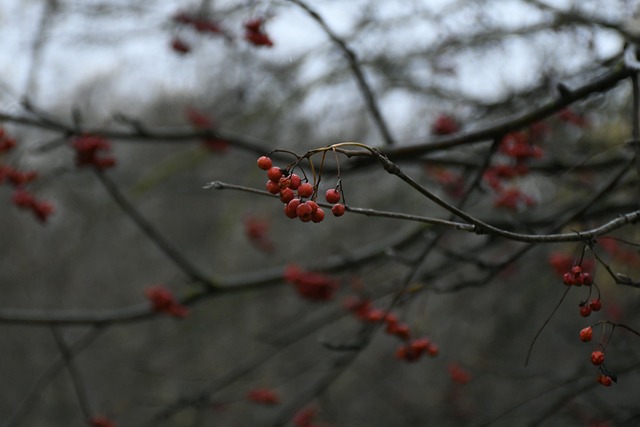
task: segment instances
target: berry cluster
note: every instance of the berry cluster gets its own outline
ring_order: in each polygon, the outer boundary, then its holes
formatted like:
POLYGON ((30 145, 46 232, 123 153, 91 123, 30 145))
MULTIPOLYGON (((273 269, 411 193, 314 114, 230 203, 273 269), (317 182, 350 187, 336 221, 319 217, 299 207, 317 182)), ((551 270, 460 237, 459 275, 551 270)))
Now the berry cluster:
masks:
POLYGON ((247 41, 255 46, 272 47, 273 43, 269 36, 266 33, 264 29, 264 20, 260 18, 256 18, 248 21, 244 24, 245 32, 244 36, 247 41))
MULTIPOLYGON (((295 173, 291 173, 288 169, 283 169, 273 165, 272 160, 266 156, 262 156, 256 161, 259 168, 266 171, 268 179, 266 186, 268 192, 279 195, 281 201, 285 204, 284 208, 284 212, 287 217, 293 219, 297 218, 304 222, 313 222, 317 223, 323 221, 325 216, 324 210, 316 203, 317 193, 317 188, 312 185, 308 182, 303 182, 303 179, 295 173)), ((332 204, 332 214, 337 217, 344 215, 346 209, 344 204, 338 202, 343 198, 339 190, 336 188, 327 190, 325 197, 328 203, 332 204)))
POLYGON ((505 181, 529 174, 528 161, 533 158, 540 158, 543 153, 540 147, 531 141, 542 136, 542 130, 533 125, 528 131, 514 132, 505 135, 500 142, 498 150, 502 158, 500 163, 489 166, 483 175, 484 182, 497 193, 494 202, 495 207, 516 211, 535 205, 535 200, 518 189, 512 186, 505 187, 505 181))
POLYGON ((582 267, 577 265, 572 267, 571 271, 567 272, 563 276, 563 283, 568 286, 590 286, 593 284, 593 280, 591 274, 587 272, 583 271, 582 267))
POLYGON ((192 27, 194 29, 199 33, 203 33, 220 34, 224 32, 218 23, 209 19, 204 18, 188 12, 182 11, 178 11, 173 15, 172 20, 176 23, 192 27))
POLYGON ((186 317, 188 313, 188 309, 177 301, 174 295, 165 287, 161 285, 154 285, 144 290, 145 295, 151 304, 154 311, 159 312, 163 312, 177 318, 182 318, 186 317))
MULTIPOLYGON (((53 212, 54 208, 50 202, 37 199, 32 193, 26 190, 26 185, 38 179, 38 173, 35 171, 21 171, 9 165, 0 164, 0 184, 7 183, 14 187, 14 192, 12 196, 12 203, 19 208, 31 211, 38 220, 44 223, 53 212)), ((0 126, 0 156, 12 150, 16 145, 16 141, 11 137, 0 126)))
POLYGON ((4 129, 0 127, 0 154, 4 154, 12 149, 16 146, 16 140, 4 131, 4 129))
POLYGON ((78 167, 90 166, 100 170, 108 169, 115 166, 116 162, 115 158, 107 155, 111 149, 111 143, 104 138, 96 135, 83 134, 73 139, 70 145, 74 148, 76 156, 74 161, 78 167))
POLYGON ((404 342, 396 349, 395 356, 398 359, 408 361, 415 361, 425 354, 434 357, 439 354, 439 347, 426 337, 411 339, 410 328, 406 323, 400 322, 396 315, 379 308, 375 308, 370 299, 363 299, 356 297, 348 297, 344 303, 344 307, 362 321, 372 323, 385 323, 385 332, 402 340, 404 342))
MULTIPOLYGON (((182 27, 193 29, 197 34, 221 35, 228 36, 219 24, 213 20, 204 17, 197 13, 193 13, 184 11, 178 11, 171 17, 172 21, 182 27)), ((177 54, 184 55, 190 53, 192 49, 190 44, 183 38, 176 34, 171 41, 171 47, 177 54)))
POLYGON ((311 301, 327 301, 332 299, 340 286, 340 281, 320 273, 304 271, 295 265, 289 265, 285 268, 284 277, 285 280, 293 285, 300 296, 311 301))
POLYGON ((23 188, 16 188, 12 197, 12 201, 17 207, 31 211, 39 221, 46 222, 49 216, 53 213, 54 209, 53 205, 50 202, 38 200, 33 195, 23 188))

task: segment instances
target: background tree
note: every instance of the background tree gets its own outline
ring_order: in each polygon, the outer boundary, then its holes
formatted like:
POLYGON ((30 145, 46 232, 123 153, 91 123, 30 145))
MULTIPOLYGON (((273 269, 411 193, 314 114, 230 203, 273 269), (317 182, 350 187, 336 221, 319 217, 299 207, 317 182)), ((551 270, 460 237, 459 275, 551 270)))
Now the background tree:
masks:
POLYGON ((55 425, 131 426, 265 425, 636 425, 640 412, 637 402, 640 351, 637 323, 640 105, 635 1, 581 2, 500 1, 386 1, 176 2, 43 0, 0 4, 2 88, 0 95, 0 224, 0 277, 3 285, 0 419, 4 426, 55 425))

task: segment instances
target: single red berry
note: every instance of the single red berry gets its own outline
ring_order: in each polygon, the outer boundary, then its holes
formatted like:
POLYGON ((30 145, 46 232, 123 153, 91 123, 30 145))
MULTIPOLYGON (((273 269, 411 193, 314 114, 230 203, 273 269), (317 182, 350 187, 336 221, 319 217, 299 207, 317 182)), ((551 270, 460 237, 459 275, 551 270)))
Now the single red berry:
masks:
POLYGON ((268 170, 273 166, 272 161, 269 157, 265 156, 262 156, 258 158, 257 163, 258 167, 263 170, 268 170))
POLYGON ((445 114, 441 114, 441 115, 437 117, 431 127, 432 134, 437 135, 446 135, 457 132, 459 127, 455 119, 445 114))
POLYGON ((336 203, 332 208, 332 212, 334 216, 338 217, 342 216, 345 212, 345 206, 339 203, 336 203))
POLYGON ((579 336, 580 336, 580 340, 584 342, 588 342, 591 341, 593 333, 592 327, 586 327, 581 330, 579 336))
POLYGON ((285 209, 285 215, 290 218, 293 218, 291 219, 297 218, 297 208, 300 204, 302 200, 295 198, 286 204, 285 209))
POLYGON ((295 197, 294 191, 289 188, 285 188, 281 190, 280 191, 280 198, 283 203, 288 203, 294 199, 295 197))
POLYGON ((571 273, 575 275, 576 276, 582 273, 582 271, 581 267, 576 265, 577 266, 573 266, 571 273))
POLYGON ((593 283, 593 279, 590 273, 586 273, 586 272, 581 274, 580 279, 583 284, 587 286, 591 286, 593 283))
POLYGON ((602 306, 601 303, 600 299, 594 299, 596 300, 592 300, 589 304, 589 306, 592 311, 596 311, 596 312, 600 310, 602 306))
POLYGON ((308 183, 304 183, 299 186, 297 190, 300 197, 310 197, 313 193, 313 187, 312 185, 308 183))
POLYGON ((568 272, 563 275, 563 283, 568 286, 574 285, 575 283, 574 275, 568 272))
POLYGON ((278 184, 280 179, 283 175, 282 171, 280 168, 276 167, 272 167, 267 170, 267 175, 270 180, 278 184))
POLYGON ((605 356, 603 352, 599 350, 598 350, 591 352, 591 360, 592 364, 597 365, 595 366, 601 365, 604 361, 605 356))
POLYGON ((171 43, 171 46, 174 51, 182 55, 189 53, 191 50, 191 46, 188 44, 183 40, 178 38, 174 38, 171 43))
POLYGON ((268 182, 267 180, 266 187, 267 191, 272 194, 278 194, 280 191, 280 187, 278 183, 270 180, 268 182))
POLYGON ((301 178, 297 175, 292 173, 289 178, 290 178, 290 183, 289 188, 291 188, 293 190, 297 190, 301 184, 301 178))
POLYGON ((296 209, 296 213, 299 218, 304 222, 307 222, 311 220, 312 212, 312 207, 306 202, 298 205, 296 209))
POLYGON ((588 317, 591 313, 591 308, 587 305, 582 305, 580 308, 580 315, 583 317, 588 317))
POLYGON ((317 223, 322 222, 325 216, 324 212, 321 208, 317 208, 317 210, 316 211, 312 213, 312 217, 311 218, 314 223, 317 223))
POLYGON ((428 355, 432 357, 436 357, 439 353, 439 347, 435 344, 431 343, 427 348, 426 351, 428 355))
POLYGON ((331 204, 334 204, 339 202, 341 197, 340 193, 338 190, 334 189, 330 189, 326 191, 325 197, 327 202, 331 204))
POLYGON ((597 377, 597 382, 607 387, 611 386, 612 382, 612 381, 611 377, 608 376, 603 374, 599 374, 597 377))

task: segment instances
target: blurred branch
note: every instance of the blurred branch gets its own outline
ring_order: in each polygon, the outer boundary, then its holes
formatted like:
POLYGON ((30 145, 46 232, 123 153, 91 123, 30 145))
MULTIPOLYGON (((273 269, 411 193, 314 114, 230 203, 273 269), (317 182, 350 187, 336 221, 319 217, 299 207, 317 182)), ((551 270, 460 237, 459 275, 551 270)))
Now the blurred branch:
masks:
MULTIPOLYGON (((28 389, 23 397, 7 420, 1 425, 4 427, 17 427, 22 420, 32 409, 39 397, 45 387, 50 384, 60 371, 65 367, 67 363, 64 357, 60 353, 42 372, 35 381, 28 389)), ((77 356, 95 340, 104 329, 99 328, 92 328, 72 344, 68 346, 68 355, 73 358, 77 356)))
POLYGON ((51 330, 65 365, 72 381, 73 385, 79 404, 84 416, 87 421, 93 415, 84 381, 80 373, 75 364, 74 355, 69 348, 58 330, 53 326, 51 330))
POLYGON ((342 51, 345 55, 348 61, 352 71, 358 83, 360 90, 365 98, 365 102, 373 119, 381 134, 385 143, 392 146, 395 142, 378 106, 376 98, 368 84, 354 51, 347 45, 345 41, 338 36, 331 29, 323 18, 314 10, 304 2, 300 0, 288 0, 297 5, 307 13, 313 19, 317 22, 328 36, 342 51))

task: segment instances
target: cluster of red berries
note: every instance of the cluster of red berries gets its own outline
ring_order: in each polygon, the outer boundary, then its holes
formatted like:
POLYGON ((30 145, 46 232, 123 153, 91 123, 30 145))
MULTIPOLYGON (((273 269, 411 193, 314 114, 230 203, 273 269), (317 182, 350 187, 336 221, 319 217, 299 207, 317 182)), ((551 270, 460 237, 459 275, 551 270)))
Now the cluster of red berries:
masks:
POLYGON ((535 144, 530 140, 541 132, 532 127, 528 132, 513 132, 504 136, 500 142, 498 151, 506 161, 489 166, 482 176, 485 183, 497 193, 494 203, 495 207, 517 211, 535 205, 535 200, 515 187, 505 187, 504 181, 527 175, 529 171, 527 163, 529 159, 541 157, 543 153, 540 147, 535 144))
POLYGON ((111 143, 104 138, 96 135, 83 134, 73 139, 70 145, 74 148, 76 156, 75 159, 76 166, 81 167, 90 166, 100 170, 108 169, 115 166, 116 162, 115 158, 107 155, 111 149, 111 143))
MULTIPOLYGON (((172 20, 176 23, 186 27, 194 29, 198 34, 222 35, 226 35, 224 31, 218 23, 212 20, 203 17, 196 14, 183 11, 178 11, 173 15, 172 20)), ((190 44, 182 38, 176 35, 171 42, 171 48, 179 54, 184 55, 190 53, 192 49, 190 44)))
MULTIPOLYGON (((590 356, 591 363, 599 368, 599 372, 596 378, 597 382, 605 386, 610 386, 612 383, 617 381, 617 376, 604 368, 605 355, 604 350, 593 350, 590 356)), ((593 334, 593 326, 589 326, 582 329, 579 334, 580 340, 584 342, 588 342, 592 340, 593 334)))
MULTIPOLYGON (((40 222, 46 222, 49 216, 53 213, 54 209, 53 205, 47 201, 39 200, 31 193, 25 189, 25 186, 37 179, 38 173, 34 171, 21 171, 8 165, 0 164, 0 184, 5 183, 12 185, 15 189, 12 198, 12 203, 19 208, 31 211, 40 222)), ((4 132, 0 127, 0 154, 4 154, 12 149, 16 146, 15 140, 4 132)))
POLYGON ((247 41, 252 44, 256 46, 272 47, 273 43, 269 36, 266 33, 264 29, 264 20, 260 18, 257 18, 252 20, 248 21, 244 24, 245 32, 244 36, 247 41))
POLYGON ((588 317, 591 313, 592 312, 596 312, 600 310, 602 306, 601 302, 599 298, 592 300, 588 302, 582 302, 580 305, 580 313, 582 317, 588 317))
POLYGON ((385 332, 402 340, 404 342, 396 349, 395 356, 398 359, 408 361, 415 361, 425 354, 434 357, 439 354, 439 347, 426 337, 416 338, 412 340, 409 326, 405 323, 399 321, 398 317, 393 313, 374 307, 370 299, 363 299, 356 297, 348 297, 344 303, 344 307, 362 321, 372 323, 378 323, 383 322, 385 325, 385 332))
POLYGON ((591 286, 593 283, 593 279, 590 273, 583 271, 582 267, 577 265, 572 267, 571 271, 567 272, 563 276, 563 283, 568 286, 591 286))
POLYGON ((327 301, 332 299, 340 287, 340 282, 337 280, 321 273, 305 271, 295 265, 289 265, 285 268, 284 277, 285 280, 293 285, 300 296, 311 301, 327 301))
MULTIPOLYGON (((317 189, 308 182, 303 182, 302 178, 295 173, 291 173, 287 170, 274 166, 272 160, 266 156, 262 156, 256 161, 259 168, 266 171, 268 179, 266 186, 267 191, 273 194, 278 194, 281 201, 285 204, 284 208, 284 212, 286 216, 292 219, 297 218, 304 222, 313 222, 317 223, 323 221, 325 216, 324 210, 316 204, 317 189)), ((342 216, 346 210, 344 205, 339 202, 342 196, 337 189, 329 189, 325 195, 327 202, 333 204, 332 209, 333 215, 337 217, 342 216)))
POLYGON ((7 133, 6 133, 2 127, 0 127, 0 154, 4 154, 12 149, 16 146, 16 140, 7 133))
POLYGON ((188 26, 193 27, 197 32, 202 33, 206 33, 219 34, 223 32, 221 27, 217 22, 198 16, 194 14, 183 11, 178 11, 173 15, 172 20, 177 23, 188 26))
POLYGON ((38 200, 33 195, 23 188, 16 188, 12 197, 12 201, 17 207, 31 211, 39 221, 46 222, 49 216, 53 213, 54 209, 53 205, 50 202, 38 200))
POLYGON ((163 312, 177 318, 182 318, 186 317, 188 313, 188 309, 177 301, 174 295, 167 288, 162 285, 154 285, 144 290, 145 295, 151 304, 154 311, 159 312, 163 312))
POLYGON ((503 137, 500 143, 499 151, 509 157, 514 158, 518 164, 530 158, 541 158, 543 153, 540 147, 530 142, 528 135, 523 132, 512 132, 503 137))

